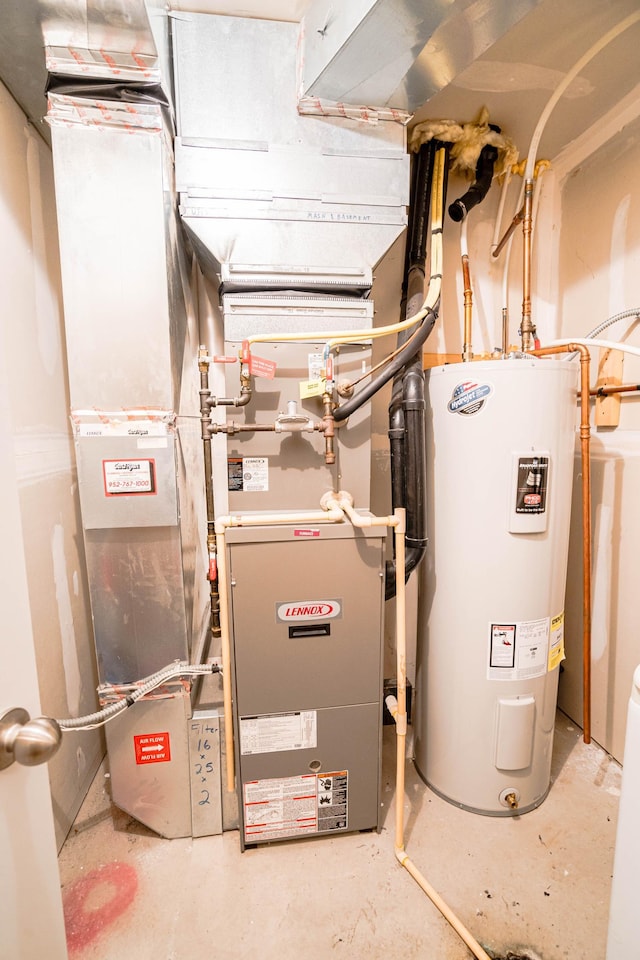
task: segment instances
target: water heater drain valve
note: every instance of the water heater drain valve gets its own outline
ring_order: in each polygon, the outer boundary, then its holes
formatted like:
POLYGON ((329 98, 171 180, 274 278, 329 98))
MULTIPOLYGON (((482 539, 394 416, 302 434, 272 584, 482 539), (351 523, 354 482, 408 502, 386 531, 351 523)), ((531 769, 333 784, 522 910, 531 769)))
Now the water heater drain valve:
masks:
POLYGON ((520 793, 515 787, 508 787, 501 792, 499 798, 500 803, 504 806, 514 810, 518 809, 520 801, 520 793))

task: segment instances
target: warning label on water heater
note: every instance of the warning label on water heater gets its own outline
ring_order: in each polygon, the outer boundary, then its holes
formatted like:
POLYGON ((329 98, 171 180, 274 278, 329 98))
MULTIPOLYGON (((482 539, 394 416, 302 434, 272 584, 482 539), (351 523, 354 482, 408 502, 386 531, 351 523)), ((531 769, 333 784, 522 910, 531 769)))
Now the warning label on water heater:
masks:
POLYGON ((550 618, 542 618, 536 620, 522 621, 514 623, 497 623, 493 622, 489 624, 489 657, 487 679, 510 680, 532 679, 547 674, 550 632, 550 618))
POLYGON ((245 842, 252 843, 346 830, 348 826, 348 771, 342 771, 251 781, 243 783, 243 805, 245 842))
POLYGON ((540 514, 545 512, 546 506, 549 458, 545 456, 528 456, 518 458, 517 479, 517 488, 515 510, 516 514, 540 514))
POLYGON ((548 665, 549 673, 559 665, 561 661, 565 659, 564 640, 564 611, 551 619, 550 639, 548 665))

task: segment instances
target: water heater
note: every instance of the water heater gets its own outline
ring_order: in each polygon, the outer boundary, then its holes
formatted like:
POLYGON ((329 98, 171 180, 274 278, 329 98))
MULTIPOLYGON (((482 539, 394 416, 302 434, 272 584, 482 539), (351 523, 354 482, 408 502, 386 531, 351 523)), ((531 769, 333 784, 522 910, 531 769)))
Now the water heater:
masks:
POLYGON ((527 812, 540 804, 548 793, 559 668, 564 655, 564 609, 577 396, 577 364, 569 360, 540 360, 528 356, 443 366, 428 372, 427 471, 429 529, 427 555, 422 567, 417 657, 415 755, 418 772, 433 790, 458 806, 484 815, 507 816, 527 812))

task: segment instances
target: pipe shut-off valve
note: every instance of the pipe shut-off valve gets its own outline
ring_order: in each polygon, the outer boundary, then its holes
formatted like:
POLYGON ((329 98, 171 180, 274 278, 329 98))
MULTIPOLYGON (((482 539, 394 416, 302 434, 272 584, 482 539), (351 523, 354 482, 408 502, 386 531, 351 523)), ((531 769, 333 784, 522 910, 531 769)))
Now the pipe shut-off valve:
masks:
POLYGON ((56 754, 62 739, 62 730, 54 719, 43 717, 31 719, 29 714, 24 708, 11 708, 0 713, 0 771, 16 762, 25 766, 34 766, 47 762, 56 754))

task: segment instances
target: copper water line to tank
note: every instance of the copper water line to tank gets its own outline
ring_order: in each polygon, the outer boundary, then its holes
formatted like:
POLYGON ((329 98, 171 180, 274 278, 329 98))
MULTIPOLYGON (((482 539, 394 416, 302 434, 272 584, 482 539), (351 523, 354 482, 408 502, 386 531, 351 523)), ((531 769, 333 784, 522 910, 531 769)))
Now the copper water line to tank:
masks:
POLYGON ((579 353, 581 374, 580 401, 581 418, 580 423, 581 467, 583 554, 583 739, 585 743, 591 743, 591 561, 592 557, 591 542, 592 537, 591 526, 590 411, 590 357, 589 350, 584 344, 574 343, 562 344, 530 351, 534 356, 541 357, 562 353, 579 353))
POLYGON ((532 178, 525 181, 524 192, 523 241, 523 296, 521 326, 520 332, 521 336, 521 343, 523 352, 532 352, 535 347, 536 328, 531 315, 531 276, 532 242, 533 202, 533 192, 534 182, 532 178))
POLYGON ((590 389, 590 395, 594 397, 603 397, 614 394, 625 393, 640 392, 640 384, 629 384, 615 385, 604 385, 590 389))
POLYGON ((461 231, 461 258, 463 281, 464 305, 464 319, 462 360, 465 362, 473 360, 472 335, 473 293, 471 284, 469 258, 467 243, 467 222, 466 217, 462 224, 461 231))

